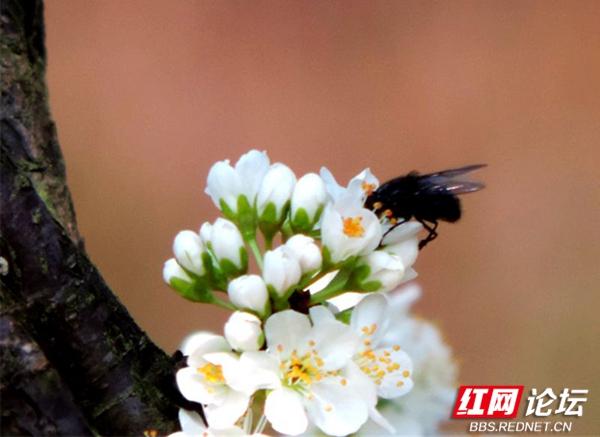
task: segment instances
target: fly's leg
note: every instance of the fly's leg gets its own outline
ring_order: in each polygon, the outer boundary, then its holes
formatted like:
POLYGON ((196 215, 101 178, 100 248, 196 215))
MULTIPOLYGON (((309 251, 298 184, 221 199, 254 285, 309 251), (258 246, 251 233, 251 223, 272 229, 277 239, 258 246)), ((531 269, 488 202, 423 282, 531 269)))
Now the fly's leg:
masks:
POLYGON ((427 237, 419 242, 419 250, 422 250, 427 244, 435 239, 439 235, 436 231, 438 225, 438 221, 432 221, 430 225, 426 220, 418 220, 424 227, 429 233, 427 237))
POLYGON ((396 223, 382 235, 382 240, 394 229, 407 221, 407 219, 402 219, 402 221, 399 221, 396 223))

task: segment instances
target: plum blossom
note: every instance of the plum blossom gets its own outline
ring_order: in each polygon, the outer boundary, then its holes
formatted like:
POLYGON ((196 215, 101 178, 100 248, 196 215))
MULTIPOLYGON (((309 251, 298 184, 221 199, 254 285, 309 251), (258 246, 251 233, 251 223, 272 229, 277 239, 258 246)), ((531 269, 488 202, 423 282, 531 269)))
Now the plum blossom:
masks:
MULTIPOLYGON (((368 418, 369 406, 365 400, 374 397, 375 385, 371 383, 358 382, 347 369, 359 345, 359 337, 346 325, 335 320, 326 320, 313 327, 308 316, 291 310, 284 310, 273 315, 265 322, 265 333, 268 347, 267 351, 243 353, 239 361, 231 364, 247 369, 241 373, 255 376, 254 381, 262 388, 269 388, 265 405, 265 416, 276 431, 290 435, 304 434, 311 421, 326 434, 340 436, 355 432, 368 418)), ((232 378, 227 381, 232 387, 243 388, 232 378)), ((256 387, 245 388, 246 392, 252 392, 256 387)), ((245 384, 251 384, 253 379, 249 377, 245 384)), ((226 378, 229 366, 224 366, 226 378)))
POLYGON ((339 263, 353 256, 370 254, 379 244, 382 237, 382 230, 377 216, 371 211, 356 205, 350 196, 345 196, 336 202, 327 206, 324 212, 321 225, 321 237, 323 245, 327 250, 333 263, 339 263))
POLYGON ((245 412, 249 404, 250 396, 246 394, 232 389, 225 381, 221 365, 217 362, 211 360, 211 355, 217 352, 231 352, 231 347, 224 337, 200 332, 184 342, 181 349, 183 354, 188 356, 186 362, 187 366, 179 370, 176 375, 176 379, 179 390, 186 399, 203 404, 206 417, 210 427, 221 428, 232 426, 245 412))

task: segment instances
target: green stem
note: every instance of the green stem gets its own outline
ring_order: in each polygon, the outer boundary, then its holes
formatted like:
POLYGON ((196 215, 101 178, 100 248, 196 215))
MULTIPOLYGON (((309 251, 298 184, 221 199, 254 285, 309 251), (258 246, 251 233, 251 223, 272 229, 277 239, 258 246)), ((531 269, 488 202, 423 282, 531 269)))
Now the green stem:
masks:
POLYGON ((221 299, 213 295, 209 302, 210 303, 214 304, 222 308, 233 311, 237 311, 237 307, 231 303, 221 299))
POLYGON ((248 240, 248 244, 253 254, 260 269, 262 270, 263 266, 263 261, 262 254, 258 245, 256 238, 251 238, 253 239, 248 240))
POLYGON ((262 234, 264 235, 265 247, 266 250, 271 250, 273 246, 273 242, 274 234, 262 234))
POLYGON ((310 304, 319 304, 340 294, 345 291, 345 287, 349 279, 352 272, 352 267, 343 267, 334 278, 325 288, 311 296, 310 304))

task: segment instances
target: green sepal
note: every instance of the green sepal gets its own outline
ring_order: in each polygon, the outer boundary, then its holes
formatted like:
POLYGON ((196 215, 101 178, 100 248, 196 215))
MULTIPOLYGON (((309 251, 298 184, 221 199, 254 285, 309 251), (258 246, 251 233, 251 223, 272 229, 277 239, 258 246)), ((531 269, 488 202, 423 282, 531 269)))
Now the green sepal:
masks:
POLYGON ((380 290, 382 286, 382 282, 375 280, 367 281, 367 280, 371 274, 371 270, 369 266, 365 264, 361 264, 353 269, 348 285, 352 290, 359 291, 372 292, 380 290))
POLYGON ((213 295, 205 282, 201 280, 195 279, 191 282, 188 282, 180 278, 172 278, 170 281, 170 286, 179 294, 186 299, 191 301, 207 303, 213 301, 213 295))
POLYGON ((258 339, 258 346, 259 350, 261 349, 264 344, 266 339, 265 336, 264 331, 261 331, 261 332, 258 339))
POLYGON ((295 214, 292 218, 290 223, 292 228, 295 233, 304 233, 312 231, 313 224, 310 219, 307 212, 304 208, 299 208, 295 214))
POLYGON ((329 248, 323 244, 322 249, 322 271, 325 271, 332 270, 334 266, 331 258, 331 254, 329 248))
POLYGON ((227 285, 227 281, 225 276, 221 271, 218 262, 213 254, 209 244, 208 250, 202 253, 202 261, 207 273, 207 276, 213 288, 222 291, 226 291, 227 285))
POLYGON ((258 225, 264 236, 267 241, 271 241, 276 233, 280 230, 287 215, 290 205, 289 201, 283 205, 278 215, 277 207, 273 202, 269 202, 258 219, 258 225))
POLYGON ((352 312, 354 308, 349 308, 336 314, 335 317, 337 320, 343 323, 348 325, 350 324, 352 312))
POLYGON ((256 211, 254 206, 251 206, 245 195, 239 195, 237 201, 237 219, 235 220, 245 241, 249 241, 256 238, 256 211))
POLYGON ((226 202, 222 199, 220 199, 219 202, 220 208, 222 212, 225 217, 226 218, 232 221, 237 221, 237 213, 232 210, 226 202))
POLYGON ((219 260, 219 265, 221 273, 227 278, 236 277, 245 273, 246 273, 248 266, 248 256, 246 251, 244 247, 240 247, 240 253, 241 267, 237 265, 232 261, 228 259, 223 259, 219 260))

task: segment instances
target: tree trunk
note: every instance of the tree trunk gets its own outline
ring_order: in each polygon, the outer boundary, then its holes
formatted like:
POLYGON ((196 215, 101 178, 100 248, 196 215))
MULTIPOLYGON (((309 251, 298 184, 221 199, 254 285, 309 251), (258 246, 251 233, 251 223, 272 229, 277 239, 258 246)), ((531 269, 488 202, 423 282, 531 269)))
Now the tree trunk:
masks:
POLYGON ((1 65, 2 99, 0 119, 1 151, 0 319, 2 373, 0 384, 2 403, 1 435, 143 435, 145 430, 156 430, 163 435, 177 428, 175 403, 178 395, 173 383, 173 363, 138 327, 108 287, 85 253, 82 240, 78 232, 55 127, 50 118, 45 80, 45 60, 43 6, 41 0, 2 0, 1 5, 1 65))

